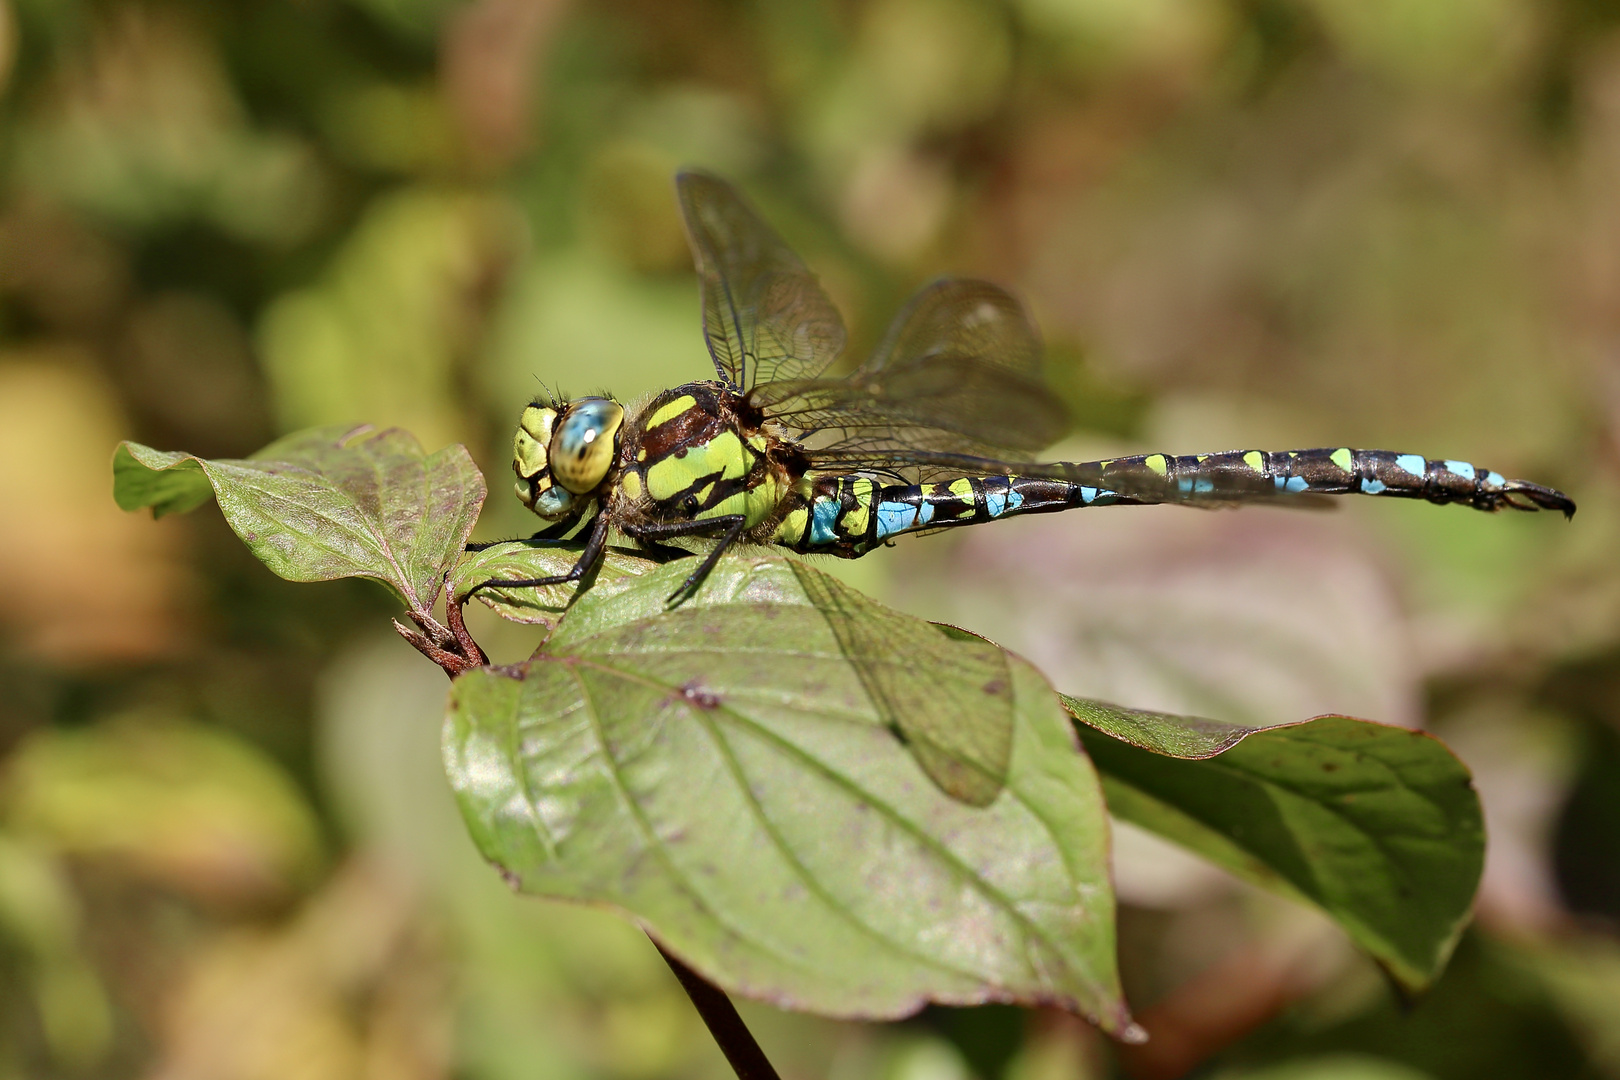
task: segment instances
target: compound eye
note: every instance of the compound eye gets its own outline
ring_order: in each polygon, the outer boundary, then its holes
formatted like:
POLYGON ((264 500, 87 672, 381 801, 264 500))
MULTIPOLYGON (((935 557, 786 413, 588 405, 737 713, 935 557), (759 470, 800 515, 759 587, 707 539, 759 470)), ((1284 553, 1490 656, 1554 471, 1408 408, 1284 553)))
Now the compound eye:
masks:
POLYGON ((548 461, 548 450, 559 414, 558 410, 552 406, 535 403, 525 408, 514 437, 513 450, 513 468, 519 479, 517 490, 520 500, 530 509, 547 517, 539 508, 539 502, 553 487, 548 461))
POLYGON ((558 519, 567 515, 573 507, 576 497, 562 488, 553 486, 546 489, 537 495, 531 508, 540 517, 548 519, 558 519))
POLYGON ((513 452, 514 470, 520 478, 533 479, 548 468, 547 456, 558 414, 555 408, 532 403, 524 410, 514 437, 513 452))
POLYGON ((617 451, 617 437, 624 418, 624 409, 617 403, 605 398, 584 398, 571 404, 557 424, 551 440, 548 457, 551 472, 558 485, 570 492, 580 495, 587 494, 600 484, 611 467, 617 451))

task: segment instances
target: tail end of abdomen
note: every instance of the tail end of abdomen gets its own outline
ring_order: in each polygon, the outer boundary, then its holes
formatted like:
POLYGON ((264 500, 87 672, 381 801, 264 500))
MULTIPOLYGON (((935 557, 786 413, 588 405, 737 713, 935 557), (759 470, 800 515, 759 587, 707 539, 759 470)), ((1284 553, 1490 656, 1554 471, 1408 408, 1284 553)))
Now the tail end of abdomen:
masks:
POLYGON ((1491 512, 1506 508, 1530 511, 1555 510, 1573 517, 1576 503, 1559 490, 1526 481, 1511 479, 1468 462, 1381 450, 1323 448, 1275 452, 1250 450, 1186 456, 1156 454, 1069 465, 1067 470, 1074 480, 1119 494, 1119 501, 1205 503, 1259 502, 1301 495, 1372 495, 1422 499, 1439 504, 1458 503, 1491 512))
POLYGON ((1298 451, 1300 463, 1313 472, 1320 471, 1321 456, 1327 456, 1329 469, 1353 479, 1353 490, 1363 494, 1421 498, 1440 504, 1457 503, 1492 512, 1506 508, 1526 511, 1553 510, 1572 518, 1576 508, 1574 501, 1560 490, 1522 480, 1505 478, 1501 474, 1464 461, 1445 459, 1427 459, 1419 455, 1376 450, 1338 450, 1298 451), (1348 454, 1349 469, 1343 469, 1348 454))

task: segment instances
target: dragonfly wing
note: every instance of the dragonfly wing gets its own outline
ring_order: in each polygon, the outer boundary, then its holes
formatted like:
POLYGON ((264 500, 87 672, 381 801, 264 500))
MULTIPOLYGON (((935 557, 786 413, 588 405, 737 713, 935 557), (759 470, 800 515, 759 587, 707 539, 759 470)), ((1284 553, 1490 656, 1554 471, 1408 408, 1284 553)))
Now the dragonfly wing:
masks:
POLYGON ((842 351, 846 336, 841 317, 809 269, 728 183, 704 172, 681 172, 676 180, 680 204, 701 282, 704 330, 711 355, 721 378, 740 390, 773 380, 817 377, 842 351))
POLYGON ((1039 379, 1042 350, 1038 335, 1019 300, 997 285, 978 279, 944 279, 936 281, 915 294, 897 315, 884 339, 860 371, 876 372, 941 356, 971 356, 984 366, 1039 379))
POLYGON ((896 444, 941 449, 956 445, 976 452, 989 446, 1025 454, 1048 446, 1065 432, 1067 417, 1043 382, 1017 373, 998 371, 969 356, 936 356, 875 372, 860 372, 846 379, 775 383, 757 388, 748 400, 771 418, 804 432, 829 432, 864 440, 884 431, 892 431, 896 444))
POLYGON ((946 279, 925 288, 907 304, 872 357, 847 379, 780 381, 755 387, 748 399, 768 417, 796 433, 815 463, 856 468, 863 459, 873 466, 916 476, 935 475, 954 457, 991 463, 1027 461, 1029 455, 1055 441, 1068 429, 1068 417, 1040 376, 1040 345, 1023 307, 999 286, 974 280, 946 279))
POLYGON ((824 615, 845 656, 850 660, 883 722, 902 739, 925 774, 947 795, 980 808, 992 804, 1004 787, 1011 759, 1015 717, 1007 655, 994 644, 967 632, 899 614, 872 601, 831 578, 796 564, 794 570, 813 605, 824 615))

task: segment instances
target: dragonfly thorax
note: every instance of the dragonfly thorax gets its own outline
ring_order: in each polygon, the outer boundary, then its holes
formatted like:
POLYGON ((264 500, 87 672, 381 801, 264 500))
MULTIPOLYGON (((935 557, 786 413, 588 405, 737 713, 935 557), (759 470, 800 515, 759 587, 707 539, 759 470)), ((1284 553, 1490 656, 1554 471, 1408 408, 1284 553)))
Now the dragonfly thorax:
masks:
POLYGON ((623 407, 609 398, 589 397, 570 402, 530 404, 523 412, 514 439, 513 462, 518 481, 515 489, 520 500, 539 516, 549 519, 563 518, 575 510, 577 497, 590 495, 607 476, 617 456, 619 437, 625 414, 623 407))

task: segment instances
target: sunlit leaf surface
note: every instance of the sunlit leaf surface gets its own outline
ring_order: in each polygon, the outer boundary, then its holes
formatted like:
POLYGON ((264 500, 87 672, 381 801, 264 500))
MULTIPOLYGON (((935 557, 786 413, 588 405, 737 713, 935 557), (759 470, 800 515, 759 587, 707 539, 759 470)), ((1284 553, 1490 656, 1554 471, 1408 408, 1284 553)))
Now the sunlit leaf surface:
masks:
MULTIPOLYGON (((1130 1031, 1114 968, 1113 899, 1106 872, 1106 825, 1096 780, 1047 684, 1027 663, 1002 655, 1013 728, 1003 787, 987 807, 947 795, 894 733, 817 599, 842 589, 813 570, 776 558, 725 559, 693 601, 668 612, 666 598, 688 569, 679 563, 649 573, 612 594, 587 591, 536 657, 518 669, 473 671, 456 681, 445 736, 446 765, 477 844, 519 888, 542 895, 616 905, 642 920, 663 943, 729 991, 844 1017, 905 1015, 926 1002, 1058 1002, 1076 1009, 1117 1034, 1130 1031)), ((941 698, 978 693, 941 672, 935 672, 941 698)), ((910 619, 948 645, 967 644, 935 627, 910 619)))
POLYGON ((1127 709, 1062 697, 1101 775, 1110 813, 1175 841, 1246 879, 1311 902, 1329 914, 1406 989, 1421 990, 1439 975, 1466 923, 1483 867, 1485 836, 1479 801, 1466 768, 1440 741, 1422 732, 1333 715, 1263 730, 1127 709))
POLYGON ((455 445, 428 456, 413 436, 396 428, 375 434, 369 427, 348 428, 313 429, 280 440, 247 459, 210 460, 179 452, 162 452, 131 442, 121 443, 114 457, 115 499, 124 510, 152 507, 155 515, 192 509, 206 499, 210 486, 229 524, 257 556, 281 577, 296 581, 328 580, 350 576, 372 577, 387 584, 414 610, 427 610, 436 598, 445 571, 461 551, 482 504, 485 491, 482 477, 463 447, 455 445))

